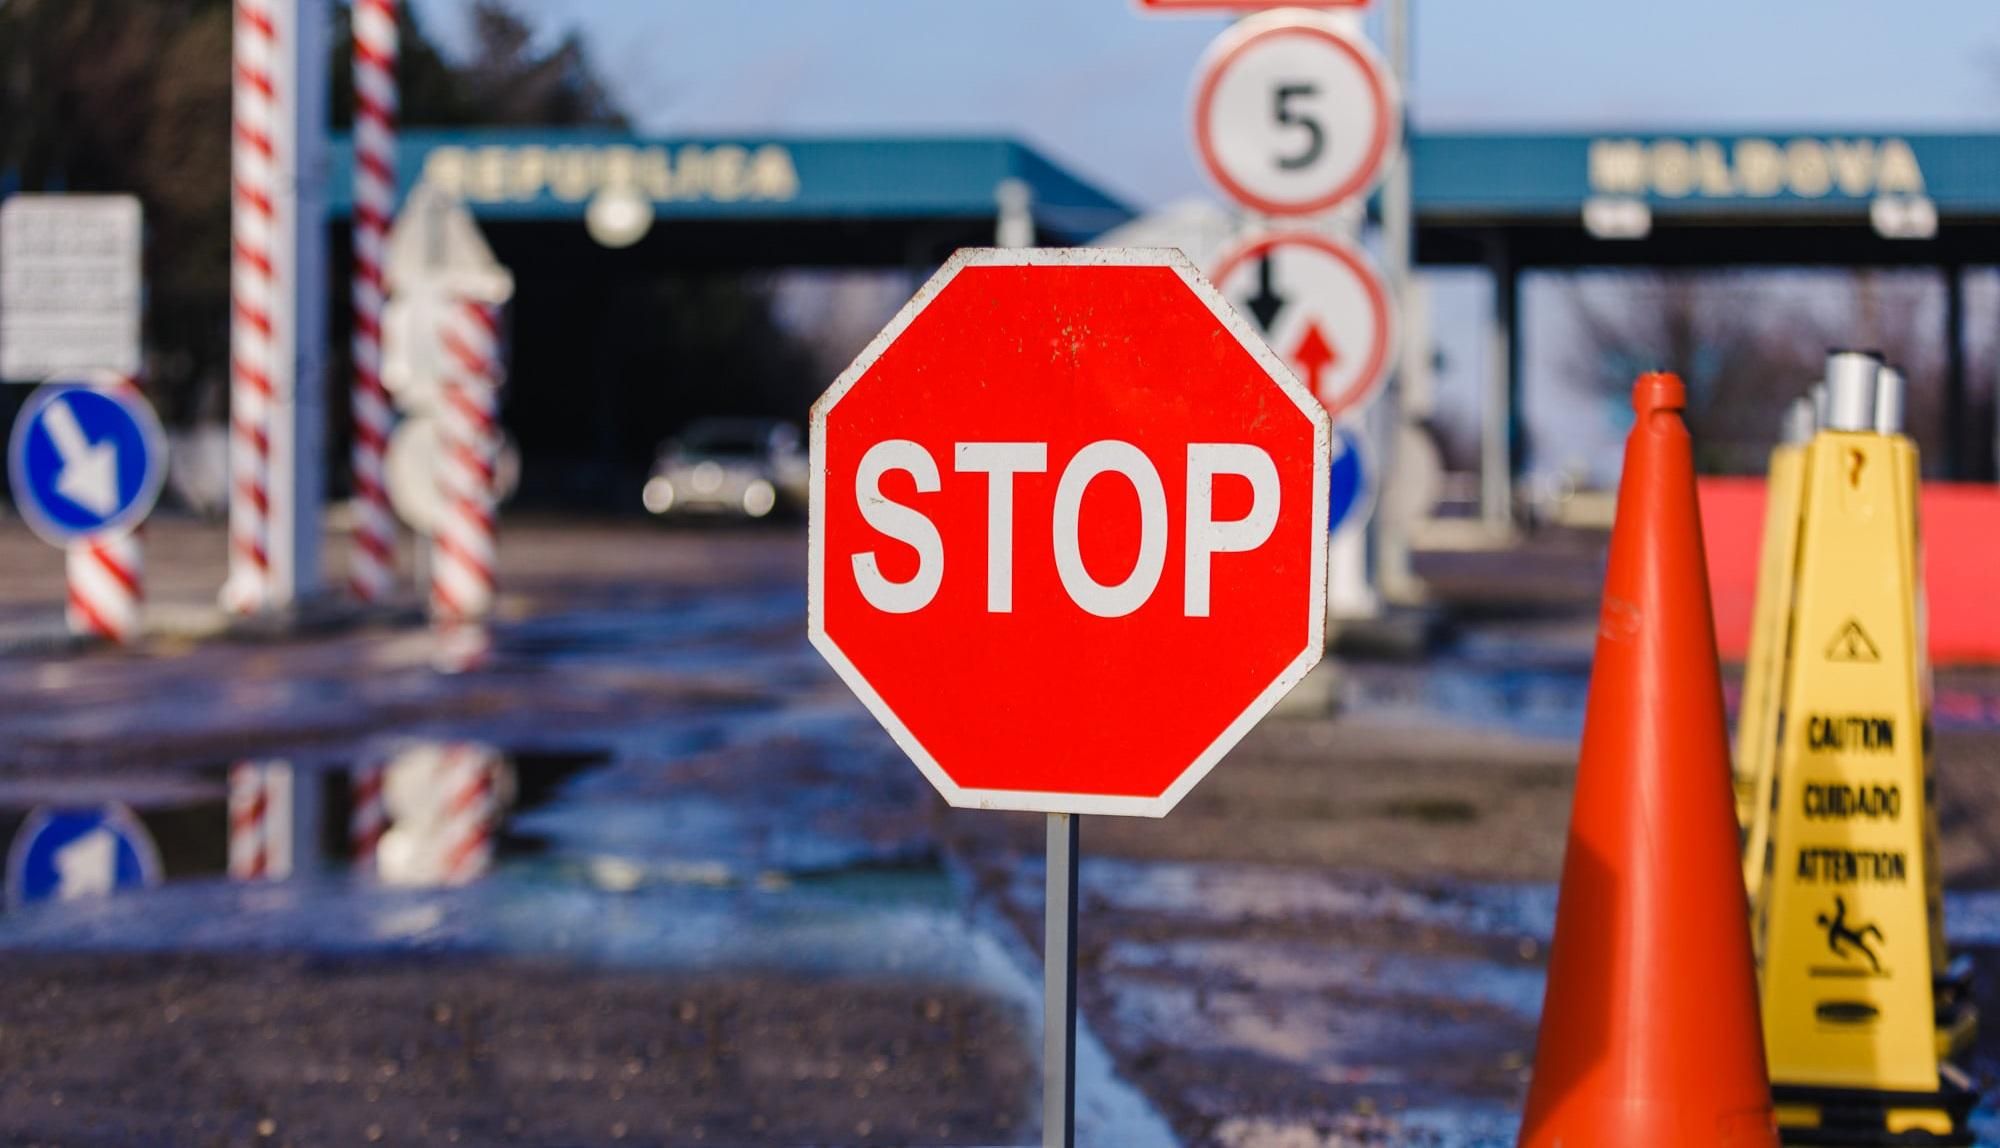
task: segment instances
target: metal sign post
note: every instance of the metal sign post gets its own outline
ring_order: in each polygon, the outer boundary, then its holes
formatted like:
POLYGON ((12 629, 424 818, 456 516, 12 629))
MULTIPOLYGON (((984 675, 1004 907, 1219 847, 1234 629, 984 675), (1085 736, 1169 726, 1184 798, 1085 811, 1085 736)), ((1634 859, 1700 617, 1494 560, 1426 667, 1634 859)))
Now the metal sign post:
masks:
POLYGON ((274 258, 279 296, 274 333, 276 338, 270 435, 269 605, 282 608, 314 596, 320 588, 320 531, 325 482, 325 402, 324 359, 327 293, 324 212, 327 49, 331 18, 327 0, 287 0, 271 5, 280 33, 278 132, 280 136, 276 202, 278 221, 274 258))
MULTIPOLYGON (((1413 296, 1413 176, 1409 151, 1403 150, 1390 161, 1381 189, 1381 247, 1392 305, 1398 316, 1420 322, 1413 296)), ((1404 370, 1406 364, 1419 363, 1430 349, 1423 340, 1413 338, 1402 342, 1400 360, 1391 367, 1383 394, 1387 432, 1383 437, 1386 475, 1395 464, 1395 454, 1406 439, 1405 430, 1432 414, 1430 396, 1413 394, 1412 386, 1417 370, 1404 370)), ((1375 536, 1375 581, 1391 598, 1421 598, 1422 590, 1411 567, 1410 523, 1404 516, 1385 514, 1369 520, 1375 536)), ((1408 90, 1412 53, 1409 0, 1389 0, 1385 7, 1384 34, 1387 64, 1398 90, 1408 90)))
POLYGON ((1047 816, 1045 945, 1045 1018, 1043 1080, 1043 1148, 1074 1148, 1077 943, 1078 852, 1080 831, 1080 815, 1053 812, 1047 816))

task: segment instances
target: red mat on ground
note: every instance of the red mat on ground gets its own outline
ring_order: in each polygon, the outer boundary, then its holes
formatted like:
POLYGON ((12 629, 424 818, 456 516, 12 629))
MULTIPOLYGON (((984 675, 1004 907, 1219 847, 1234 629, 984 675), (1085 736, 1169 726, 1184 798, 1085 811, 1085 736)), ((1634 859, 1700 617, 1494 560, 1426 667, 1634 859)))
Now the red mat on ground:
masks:
MULTIPOLYGON (((1930 612, 1930 651, 1935 663, 2000 663, 2000 488, 1982 484, 1924 483, 1920 519, 1930 612)), ((1721 656, 1738 661, 1744 656, 1753 609, 1766 486, 1761 479, 1705 478, 1698 485, 1713 606, 1721 656)))

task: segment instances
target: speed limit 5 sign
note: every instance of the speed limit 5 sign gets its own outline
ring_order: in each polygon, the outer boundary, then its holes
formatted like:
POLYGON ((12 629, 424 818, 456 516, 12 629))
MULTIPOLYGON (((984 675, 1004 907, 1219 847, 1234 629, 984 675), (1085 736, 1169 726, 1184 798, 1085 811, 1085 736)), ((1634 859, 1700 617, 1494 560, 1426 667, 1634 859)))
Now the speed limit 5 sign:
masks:
POLYGON ((1198 74, 1194 104, 1194 128, 1201 161, 1217 184, 1242 206, 1268 216, 1317 214, 1369 192, 1382 177, 1401 144, 1400 98, 1392 75, 1371 47, 1334 17, 1295 11, 1259 14, 1236 23, 1210 48, 1198 74))

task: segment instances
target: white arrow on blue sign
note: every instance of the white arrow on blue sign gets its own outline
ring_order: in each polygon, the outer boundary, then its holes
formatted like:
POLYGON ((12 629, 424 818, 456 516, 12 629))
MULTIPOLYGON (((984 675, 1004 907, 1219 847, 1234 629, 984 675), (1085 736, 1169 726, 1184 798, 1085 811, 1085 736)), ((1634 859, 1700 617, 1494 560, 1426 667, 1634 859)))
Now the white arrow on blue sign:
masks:
POLYGON ((151 407, 136 393, 58 377, 40 387, 30 397, 14 424, 9 451, 9 474, 17 507, 30 528, 52 545, 63 546, 88 537, 130 529, 146 517, 158 496, 165 474, 165 437, 151 407))
POLYGON ((6 898, 10 909, 39 902, 76 900, 104 896, 123 890, 155 886, 161 881, 161 866, 156 846, 138 819, 123 805, 113 804, 102 807, 63 809, 45 807, 34 809, 13 841, 8 854, 6 898))
POLYGON ((1353 426, 1343 423, 1335 427, 1334 450, 1329 473, 1329 534, 1365 523, 1372 512, 1372 475, 1360 432, 1353 426))

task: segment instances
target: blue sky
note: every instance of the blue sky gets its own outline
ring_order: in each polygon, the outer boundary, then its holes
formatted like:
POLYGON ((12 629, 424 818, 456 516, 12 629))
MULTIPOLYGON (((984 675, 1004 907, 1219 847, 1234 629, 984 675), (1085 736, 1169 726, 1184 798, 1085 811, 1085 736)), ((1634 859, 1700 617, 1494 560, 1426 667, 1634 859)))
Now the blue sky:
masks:
MULTIPOLYGON (((509 0, 549 35, 580 28, 627 109, 647 130, 1002 130, 1022 135, 1138 203, 1156 203, 1206 190, 1189 154, 1184 108, 1191 69, 1221 19, 1143 17, 1129 0, 509 0)), ((2000 1, 1976 0, 1415 0, 1417 60, 1412 107, 1420 124, 1435 127, 1775 127, 1896 128, 2000 126, 2000 1)), ((463 44, 468 0, 414 0, 434 33, 450 44, 463 44)))

